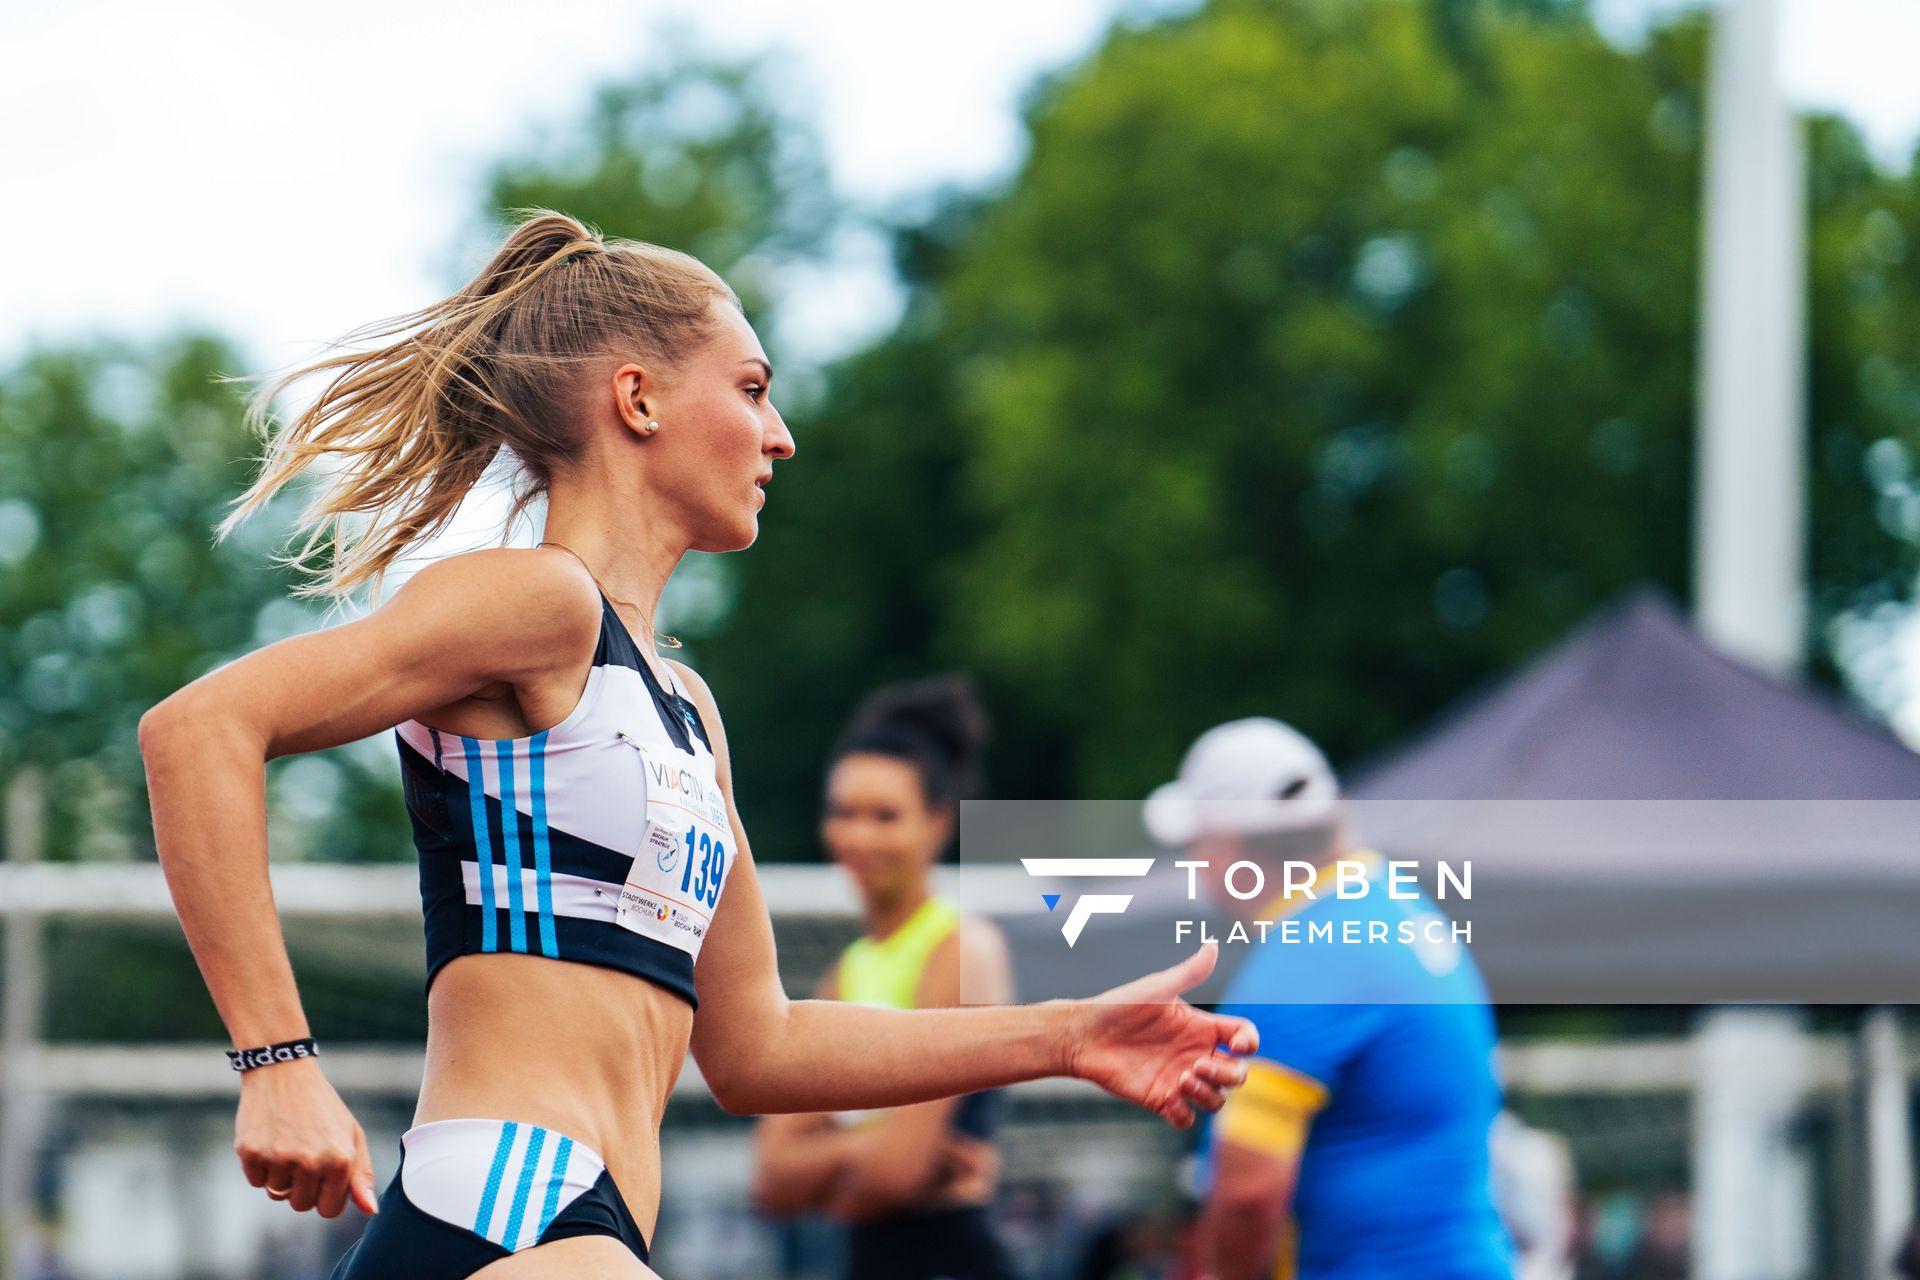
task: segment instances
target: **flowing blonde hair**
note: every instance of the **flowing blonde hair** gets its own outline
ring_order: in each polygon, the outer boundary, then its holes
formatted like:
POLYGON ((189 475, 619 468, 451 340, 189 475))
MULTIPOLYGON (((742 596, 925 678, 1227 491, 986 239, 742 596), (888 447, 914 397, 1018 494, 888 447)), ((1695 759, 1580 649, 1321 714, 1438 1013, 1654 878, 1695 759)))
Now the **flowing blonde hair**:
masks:
POLYGON ((547 210, 523 210, 524 219, 473 281, 440 303, 356 330, 336 344, 373 347, 330 356, 277 377, 250 398, 247 424, 265 443, 257 476, 214 532, 218 543, 310 465, 329 456, 341 460, 296 522, 288 547, 299 547, 275 558, 306 576, 294 594, 344 599, 365 583, 377 590, 383 574, 409 546, 443 529, 504 445, 522 465, 507 528, 583 448, 575 421, 584 370, 616 352, 673 368, 717 332, 710 305, 718 297, 741 306, 732 289, 711 269, 685 253, 645 242, 605 238, 571 217, 547 210), (288 388, 318 374, 328 378, 314 402, 274 430, 271 402, 288 388))

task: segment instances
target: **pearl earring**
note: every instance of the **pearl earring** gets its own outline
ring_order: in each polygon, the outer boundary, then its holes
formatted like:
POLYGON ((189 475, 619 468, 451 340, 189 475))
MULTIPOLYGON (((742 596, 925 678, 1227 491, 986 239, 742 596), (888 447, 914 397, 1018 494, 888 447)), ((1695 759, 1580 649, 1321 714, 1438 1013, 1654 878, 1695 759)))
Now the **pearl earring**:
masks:
POLYGON ((645 434, 650 435, 657 431, 660 425, 657 420, 648 419, 643 430, 645 434))

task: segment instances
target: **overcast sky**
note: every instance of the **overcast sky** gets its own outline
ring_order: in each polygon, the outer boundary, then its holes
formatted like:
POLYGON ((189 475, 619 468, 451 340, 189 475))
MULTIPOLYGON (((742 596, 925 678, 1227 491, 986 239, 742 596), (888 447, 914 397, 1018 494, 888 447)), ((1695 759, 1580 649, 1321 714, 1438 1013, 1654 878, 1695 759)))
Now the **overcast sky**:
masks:
MULTIPOLYGON (((76 0, 58 5, 11 5, 0 19, 0 139, 11 184, 0 209, 0 241, 11 245, 0 325, 0 361, 18 354, 26 342, 104 328, 135 335, 194 320, 235 336, 267 363, 279 363, 354 325, 440 297, 447 283, 449 241, 476 207, 476 178, 487 159, 525 140, 532 125, 572 117, 596 81, 628 71, 651 55, 658 18, 684 14, 720 50, 785 49, 791 73, 812 89, 837 185, 855 198, 883 202, 943 181, 981 182, 1007 171, 1020 157, 1015 101, 1035 73, 1085 52, 1117 7, 1117 0, 984 0, 965 6, 735 0, 410 3, 391 0, 335 0, 323 9, 227 0, 184 0, 166 5, 76 0)), ((1920 128, 1910 53, 1920 46, 1920 0, 1784 0, 1788 77, 1803 100, 1853 115, 1889 162, 1904 158, 1920 128)), ((836 279, 829 308, 800 326, 822 353, 887 323, 891 298, 877 265, 853 262, 836 279)), ((1672 0, 1597 0, 1602 25, 1623 39, 1672 0)))
MULTIPOLYGON (((532 125, 576 116, 596 82, 627 73, 657 53, 659 17, 698 14, 694 25, 721 51, 789 50, 791 73, 811 88, 838 187, 855 198, 883 200, 945 180, 986 178, 1017 156, 1016 95, 1035 73, 1089 47, 1111 6, 1106 0, 986 1, 965 6, 562 0, 536 6, 502 0, 449 3, 335 0, 324 8, 202 0, 164 5, 83 2, 9 6, 0 21, 0 141, 14 185, 0 208, 0 233, 14 246, 0 323, 0 359, 17 353, 25 336, 56 337, 105 325, 131 333, 196 319, 235 335, 274 364, 365 320, 405 310, 445 293, 448 244, 477 207, 477 178, 487 160, 526 140, 532 125)), ((888 295, 855 289, 869 326, 885 323, 888 295)))
MULTIPOLYGON (((323 8, 228 0, 72 0, 7 6, 0 14, 0 142, 10 183, 0 204, 0 242, 10 246, 0 303, 0 366, 33 344, 102 331, 135 338, 194 322, 235 338, 262 365, 285 365, 353 326, 443 297, 450 282, 449 246, 476 211, 478 178, 488 160, 526 141, 533 127, 575 117, 593 86, 658 54, 658 21, 678 16, 723 53, 781 49, 784 70, 810 91, 838 189, 877 206, 943 182, 980 183, 1005 174, 1021 157, 1015 103, 1035 74, 1086 52, 1123 0, 977 0, 965 6, 817 0, 802 6, 763 0, 554 0, 535 6, 512 0, 334 0, 323 8)), ((1853 117, 1885 163, 1903 166, 1920 131, 1911 52, 1920 48, 1920 0, 1782 0, 1785 77, 1800 102, 1853 117)), ((895 300, 877 250, 854 241, 830 274, 790 298, 785 331, 767 337, 786 357, 828 356, 887 326, 895 300)), ((1593 0, 1601 27, 1623 42, 1681 0, 1593 0)), ((1911 670, 1920 674, 1920 628, 1910 628, 1911 670)), ((1137 7, 1178 7, 1180 0, 1136 0, 1137 7)), ((1920 698, 1906 717, 1920 740, 1920 698)))

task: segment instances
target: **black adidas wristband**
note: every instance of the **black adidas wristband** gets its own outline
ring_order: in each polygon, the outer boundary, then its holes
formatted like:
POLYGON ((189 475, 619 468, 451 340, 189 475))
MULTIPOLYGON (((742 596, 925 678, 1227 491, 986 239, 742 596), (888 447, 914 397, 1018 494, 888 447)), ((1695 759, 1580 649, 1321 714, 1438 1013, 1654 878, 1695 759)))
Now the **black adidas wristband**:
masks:
POLYGON ((307 1037, 249 1049, 226 1051, 232 1068, 235 1072, 242 1072, 273 1064, 318 1056, 318 1046, 313 1038, 307 1037))

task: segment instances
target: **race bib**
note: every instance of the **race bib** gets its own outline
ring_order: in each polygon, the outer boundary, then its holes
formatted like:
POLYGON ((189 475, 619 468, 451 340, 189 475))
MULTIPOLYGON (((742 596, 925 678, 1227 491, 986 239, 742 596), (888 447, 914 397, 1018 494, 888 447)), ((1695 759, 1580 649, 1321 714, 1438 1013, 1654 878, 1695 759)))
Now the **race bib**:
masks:
POLYGON ((675 947, 696 959, 717 904, 733 857, 731 829, 725 805, 710 765, 677 748, 648 745, 627 739, 641 757, 646 783, 647 825, 617 903, 616 921, 621 927, 675 947))

